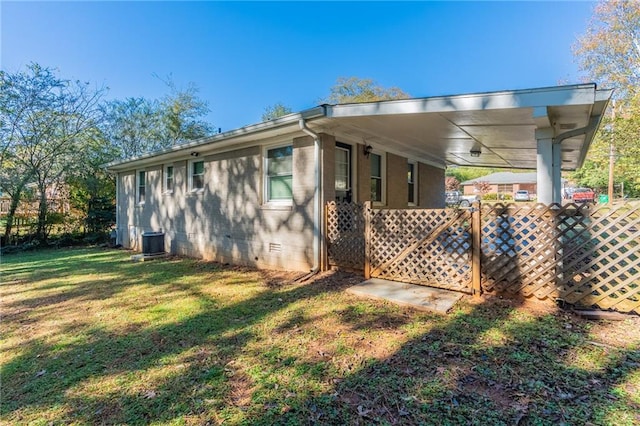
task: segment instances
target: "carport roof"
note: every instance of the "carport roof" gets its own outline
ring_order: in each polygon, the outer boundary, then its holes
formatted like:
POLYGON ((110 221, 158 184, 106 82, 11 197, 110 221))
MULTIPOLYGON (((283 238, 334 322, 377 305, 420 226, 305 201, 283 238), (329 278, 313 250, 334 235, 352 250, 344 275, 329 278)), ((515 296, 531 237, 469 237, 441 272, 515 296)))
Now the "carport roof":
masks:
POLYGON ((537 134, 562 140, 562 135, 571 132, 571 136, 561 141, 562 170, 573 170, 581 166, 612 94, 612 90, 598 90, 595 83, 529 89, 351 104, 325 105, 257 124, 186 143, 131 159, 110 163, 107 167, 114 172, 166 161, 189 158, 191 152, 205 153, 270 142, 287 137, 304 135, 298 124, 303 119, 314 132, 331 134, 339 141, 370 145, 377 149, 420 160, 437 167, 452 165, 536 169, 537 134), (471 150, 482 152, 478 157, 471 156, 471 150))

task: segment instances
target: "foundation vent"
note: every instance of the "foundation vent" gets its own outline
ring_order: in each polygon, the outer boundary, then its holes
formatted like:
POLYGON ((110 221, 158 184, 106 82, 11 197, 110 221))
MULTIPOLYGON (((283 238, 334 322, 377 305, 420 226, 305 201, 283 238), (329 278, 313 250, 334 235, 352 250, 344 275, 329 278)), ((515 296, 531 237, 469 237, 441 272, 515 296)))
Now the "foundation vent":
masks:
POLYGON ((269 243, 269 252, 272 253, 279 253, 282 251, 282 247, 281 244, 277 243, 269 243))

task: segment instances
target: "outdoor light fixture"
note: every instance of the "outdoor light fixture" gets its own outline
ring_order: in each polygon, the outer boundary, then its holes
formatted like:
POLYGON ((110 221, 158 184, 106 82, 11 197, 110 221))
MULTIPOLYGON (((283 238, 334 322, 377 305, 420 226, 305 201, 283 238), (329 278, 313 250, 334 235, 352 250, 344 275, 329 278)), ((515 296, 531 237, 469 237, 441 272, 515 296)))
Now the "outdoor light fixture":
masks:
POLYGON ((190 153, 191 156, 196 157, 200 154, 199 153, 195 151, 194 151, 190 153))
POLYGON ((370 145, 365 145, 363 149, 363 150, 365 157, 369 157, 373 149, 374 148, 370 145))
POLYGON ((481 150, 479 149, 474 149, 470 150, 470 156, 472 157, 476 157, 476 158, 480 156, 481 152, 481 150))

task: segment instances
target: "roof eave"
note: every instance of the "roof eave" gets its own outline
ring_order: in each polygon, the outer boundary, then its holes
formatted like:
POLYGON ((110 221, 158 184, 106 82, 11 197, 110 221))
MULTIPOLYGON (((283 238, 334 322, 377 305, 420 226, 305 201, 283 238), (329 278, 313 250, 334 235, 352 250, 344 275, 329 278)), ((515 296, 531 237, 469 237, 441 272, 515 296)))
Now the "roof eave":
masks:
POLYGON ((400 114, 431 113, 470 111, 535 107, 544 107, 556 105, 586 105, 594 103, 594 91, 597 92, 595 83, 582 84, 531 89, 489 92, 470 94, 409 99, 390 101, 332 105, 327 106, 327 117, 336 118, 345 117, 400 114))

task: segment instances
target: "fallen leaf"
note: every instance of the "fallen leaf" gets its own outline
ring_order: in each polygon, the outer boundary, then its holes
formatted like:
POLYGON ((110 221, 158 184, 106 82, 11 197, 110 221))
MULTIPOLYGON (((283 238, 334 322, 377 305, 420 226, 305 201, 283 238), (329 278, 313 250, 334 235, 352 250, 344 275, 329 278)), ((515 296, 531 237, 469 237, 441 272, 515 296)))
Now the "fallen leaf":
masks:
POLYGON ((358 414, 362 417, 367 417, 368 415, 371 411, 370 409, 366 409, 361 406, 363 405, 358 405, 357 410, 358 410, 358 414))
POLYGON ((144 391, 143 395, 145 399, 152 399, 156 397, 156 392, 152 390, 149 390, 145 392, 144 391))

